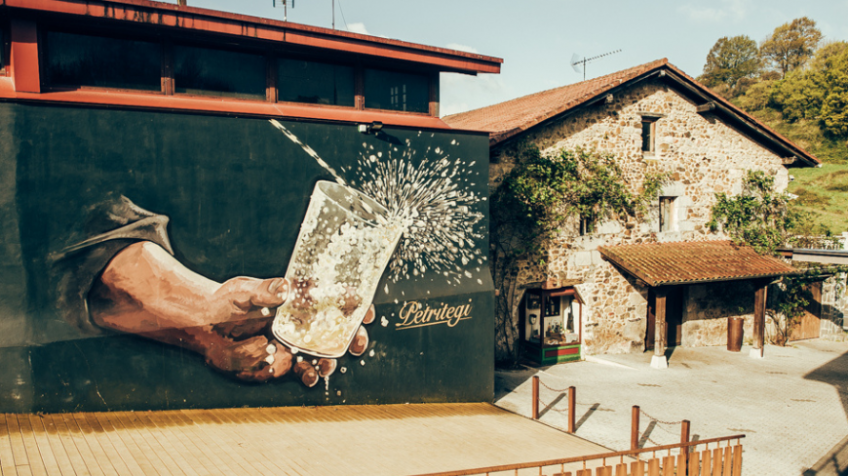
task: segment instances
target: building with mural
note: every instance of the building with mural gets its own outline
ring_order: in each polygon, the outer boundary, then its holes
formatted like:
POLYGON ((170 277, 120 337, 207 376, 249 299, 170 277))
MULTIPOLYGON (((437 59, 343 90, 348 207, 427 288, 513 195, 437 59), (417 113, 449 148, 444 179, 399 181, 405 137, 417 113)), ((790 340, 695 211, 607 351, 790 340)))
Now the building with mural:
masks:
POLYGON ((493 288, 488 267, 488 134, 453 130, 439 118, 439 73, 499 73, 501 59, 352 33, 143 0, 11 0, 0 2, 0 36, 3 40, 0 76, 0 384, 0 412, 37 412, 460 401, 490 401, 493 397, 493 288))
POLYGON ((717 193, 740 194, 748 171, 763 171, 774 178, 777 191, 786 190, 790 168, 818 166, 818 159, 726 101, 663 59, 601 77, 444 118, 452 126, 490 132, 490 187, 494 190, 514 165, 522 144, 531 143, 547 154, 581 148, 614 155, 632 191, 638 192, 649 172, 667 173, 670 178, 651 202, 645 220, 632 219, 585 224, 577 216, 546 247, 549 253, 542 267, 525 261, 514 277, 516 293, 502 291, 500 299, 510 299, 508 316, 498 316, 511 324, 497 336, 500 356, 517 344, 532 358, 545 364, 575 359, 586 354, 640 352, 654 348, 656 367, 666 366, 665 345, 701 346, 726 344, 728 318, 744 317, 745 337, 762 355, 766 286, 793 268, 777 259, 760 256, 752 249, 732 244, 724 234, 712 232, 708 226, 717 193))

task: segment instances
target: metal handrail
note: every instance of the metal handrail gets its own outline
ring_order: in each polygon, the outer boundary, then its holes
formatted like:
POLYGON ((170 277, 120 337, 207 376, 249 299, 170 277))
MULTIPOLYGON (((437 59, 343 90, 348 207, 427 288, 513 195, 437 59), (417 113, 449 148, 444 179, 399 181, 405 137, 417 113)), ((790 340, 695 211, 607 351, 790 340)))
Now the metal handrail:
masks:
POLYGON ((607 453, 550 460, 536 462, 512 464, 453 471, 421 474, 414 476, 465 476, 483 474, 495 472, 524 469, 583 462, 593 460, 613 458, 636 455, 643 453, 655 453, 661 451, 676 449, 733 440, 738 440, 747 436, 743 434, 708 439, 641 449, 607 453))

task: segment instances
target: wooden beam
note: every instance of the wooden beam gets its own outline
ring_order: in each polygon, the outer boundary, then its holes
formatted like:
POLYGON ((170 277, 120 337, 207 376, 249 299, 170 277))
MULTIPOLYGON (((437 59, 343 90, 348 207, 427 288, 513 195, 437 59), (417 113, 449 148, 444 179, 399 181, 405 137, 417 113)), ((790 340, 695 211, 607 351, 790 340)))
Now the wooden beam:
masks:
POLYGON ((756 290, 755 291, 754 314, 753 332, 754 342, 754 348, 751 353, 751 357, 757 357, 762 358, 764 354, 764 339, 765 331, 764 326, 765 320, 766 296, 768 281, 755 281, 756 290))
POLYGON ((11 42, 10 61, 15 91, 25 93, 41 93, 39 63, 39 46, 36 22, 16 19, 10 21, 10 36, 11 42))
POLYGON ((698 105, 696 108, 697 113, 702 114, 714 112, 717 108, 717 106, 715 102, 711 101, 701 105, 698 105))
POLYGON ((667 368, 667 360, 665 354, 667 342, 666 319, 667 288, 661 287, 655 288, 655 332, 654 353, 651 364, 652 368, 667 368))

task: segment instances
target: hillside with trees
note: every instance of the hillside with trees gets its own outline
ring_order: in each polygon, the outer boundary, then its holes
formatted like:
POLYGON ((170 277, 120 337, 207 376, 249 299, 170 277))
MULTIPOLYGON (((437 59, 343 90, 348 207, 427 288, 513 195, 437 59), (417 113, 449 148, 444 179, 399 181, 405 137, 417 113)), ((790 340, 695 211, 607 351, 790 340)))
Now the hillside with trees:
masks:
POLYGON ((777 27, 769 36, 759 43, 745 35, 720 38, 708 53, 700 81, 738 106, 820 158, 825 163, 821 169, 794 169, 790 172, 795 178, 788 191, 798 196, 791 207, 811 217, 803 221, 798 232, 820 234, 829 232, 838 233, 848 230, 848 97, 848 42, 826 40, 812 19, 802 17, 777 27))

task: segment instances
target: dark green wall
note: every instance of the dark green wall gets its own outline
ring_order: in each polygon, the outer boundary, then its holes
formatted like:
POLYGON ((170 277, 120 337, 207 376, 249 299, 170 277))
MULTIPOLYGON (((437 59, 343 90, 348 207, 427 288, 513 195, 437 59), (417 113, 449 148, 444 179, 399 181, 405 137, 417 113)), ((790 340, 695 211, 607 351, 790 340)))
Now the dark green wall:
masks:
MULTIPOLYGON (((332 375, 327 392, 322 384, 309 390, 289 376, 264 384, 243 383, 209 369, 198 354, 131 335, 85 336, 61 317, 52 300, 54 283, 47 256, 77 240, 86 209, 110 194, 122 194, 144 209, 171 217, 168 231, 177 259, 192 270, 220 282, 235 276, 283 277, 314 183, 330 177, 318 164, 265 120, 99 109, 53 107, 0 103, 0 362, 0 411, 71 411, 281 405, 346 404, 454 401, 491 401, 493 394, 493 290, 488 268, 474 263, 464 267, 474 275, 456 286, 429 275, 392 284, 389 296, 380 290, 375 298, 378 321, 368 327, 375 356, 339 359, 348 372, 332 375), (399 309, 410 299, 434 306, 472 304, 472 318, 454 326, 440 325, 396 331, 399 309), (379 321, 383 315, 390 321, 384 328, 379 321)), ((334 167, 351 166, 365 146, 387 153, 393 148, 416 151, 415 160, 422 160, 437 147, 474 164, 472 172, 476 177, 474 192, 487 195, 488 137, 483 134, 387 129, 381 137, 360 134, 354 126, 281 121, 334 167)), ((476 209, 487 216, 478 226, 484 235, 488 224, 488 202, 481 202, 476 209)), ((488 241, 476 243, 486 253, 488 241)))

